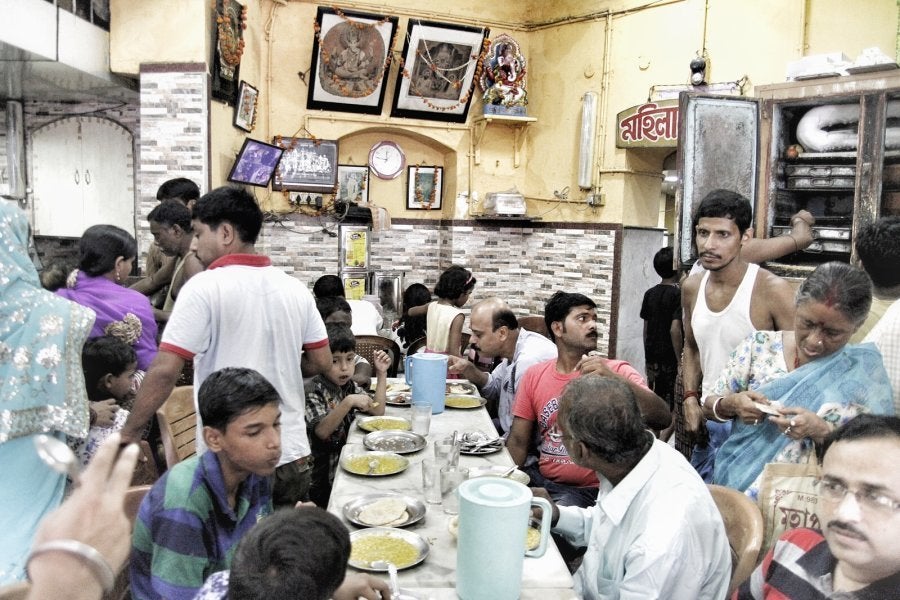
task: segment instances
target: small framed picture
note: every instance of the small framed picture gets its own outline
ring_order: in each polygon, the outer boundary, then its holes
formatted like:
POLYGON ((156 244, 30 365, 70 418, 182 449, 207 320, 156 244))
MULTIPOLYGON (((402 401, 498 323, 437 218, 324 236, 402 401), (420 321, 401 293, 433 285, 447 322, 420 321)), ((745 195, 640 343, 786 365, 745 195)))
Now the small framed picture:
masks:
POLYGON ((370 252, 369 239, 369 230, 368 226, 351 226, 343 225, 340 228, 339 247, 339 253, 341 257, 341 271, 366 271, 369 267, 369 256, 370 252))
POLYGON ((477 67, 483 55, 485 39, 490 34, 488 29, 421 21, 410 19, 402 56, 403 67, 396 81, 391 117, 426 119, 462 123, 466 121, 474 86, 477 67))
POLYGON ((284 190, 329 193, 333 192, 337 184, 337 167, 338 145, 337 140, 322 140, 315 138, 294 138, 277 136, 274 143, 285 150, 274 176, 271 188, 276 191, 284 190))
POLYGON ((408 184, 407 209, 416 210, 429 210, 441 208, 442 200, 443 168, 435 166, 409 166, 408 171, 408 184))
POLYGON ((368 276, 363 273, 356 274, 352 273, 349 274, 342 274, 342 279, 344 284, 345 294, 345 298, 349 300, 362 300, 367 293, 368 276))
POLYGON ((248 132, 252 132, 255 124, 258 98, 259 93, 257 89, 245 81, 241 81, 238 94, 238 101, 235 107, 234 120, 234 126, 248 132))
POLYGON ((317 27, 313 45, 307 108, 379 115, 382 110, 387 78, 392 57, 391 51, 398 18, 365 13, 345 11, 319 7, 316 21, 317 27))
POLYGON ((257 186, 266 187, 274 174, 284 151, 279 147, 246 137, 227 179, 232 182, 257 186))
POLYGON ((366 204, 368 201, 368 180, 369 170, 367 166, 338 165, 338 187, 335 200, 360 204, 366 204))

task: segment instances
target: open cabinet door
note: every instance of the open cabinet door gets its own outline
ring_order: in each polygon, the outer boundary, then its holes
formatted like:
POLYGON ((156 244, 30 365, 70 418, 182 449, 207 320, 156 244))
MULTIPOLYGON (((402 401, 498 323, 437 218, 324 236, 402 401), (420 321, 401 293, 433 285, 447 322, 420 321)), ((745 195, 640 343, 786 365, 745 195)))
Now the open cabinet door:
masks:
POLYGON ((679 99, 678 165, 680 181, 676 191, 676 213, 677 223, 675 234, 677 267, 690 266, 696 259, 693 243, 693 214, 696 207, 709 192, 720 188, 734 191, 750 199, 755 213, 757 201, 757 176, 759 164, 759 100, 754 98, 713 96, 682 92, 679 99))

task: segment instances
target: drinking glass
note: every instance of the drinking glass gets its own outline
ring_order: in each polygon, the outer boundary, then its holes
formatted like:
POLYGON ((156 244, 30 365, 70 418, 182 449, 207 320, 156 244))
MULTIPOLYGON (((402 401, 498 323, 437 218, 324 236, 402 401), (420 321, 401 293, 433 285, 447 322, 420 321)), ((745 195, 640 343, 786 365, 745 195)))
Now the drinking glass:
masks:
POLYGON ((412 432, 426 437, 429 433, 432 410, 431 404, 427 402, 414 402, 411 406, 411 424, 412 432))
POLYGON ((459 499, 457 489, 461 483, 468 478, 468 469, 461 467, 448 465, 441 468, 440 473, 441 492, 443 509, 445 513, 454 515, 459 513, 459 499))
POLYGON ((435 459, 425 457, 421 463, 422 471, 422 484, 426 502, 430 504, 440 504, 442 500, 441 489, 440 468, 435 459))

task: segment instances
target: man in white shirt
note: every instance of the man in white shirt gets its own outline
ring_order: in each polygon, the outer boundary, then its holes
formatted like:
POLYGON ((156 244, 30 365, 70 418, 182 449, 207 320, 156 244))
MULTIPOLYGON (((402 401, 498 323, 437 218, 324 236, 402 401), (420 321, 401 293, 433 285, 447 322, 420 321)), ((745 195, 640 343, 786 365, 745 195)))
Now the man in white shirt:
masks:
POLYGON ((670 600, 720 600, 727 597, 731 573, 730 549, 723 522, 706 485, 684 457, 644 428, 642 417, 630 388, 619 379, 586 375, 575 379, 567 385, 560 399, 557 423, 563 443, 576 464, 596 471, 601 484, 596 505, 590 508, 553 505, 553 530, 575 545, 587 548, 581 566, 575 574, 576 591, 581 598, 604 600, 663 598, 670 600))
POLYGON ((352 319, 351 330, 354 336, 367 335, 377 335, 383 325, 383 318, 373 303, 365 300, 358 300, 346 299, 343 283, 339 277, 334 275, 324 275, 317 279, 312 290, 315 298, 334 297, 340 297, 345 298, 350 306, 352 319))
POLYGON ((520 328, 516 317, 503 300, 493 297, 476 303, 472 308, 470 316, 471 335, 470 342, 480 355, 491 358, 498 357, 504 359, 491 373, 484 372, 467 360, 450 355, 450 372, 458 373, 479 387, 481 393, 485 398, 498 402, 498 415, 501 434, 509 431, 513 420, 512 407, 518 385, 522 377, 532 365, 557 358, 557 349, 554 343, 543 335, 520 328))

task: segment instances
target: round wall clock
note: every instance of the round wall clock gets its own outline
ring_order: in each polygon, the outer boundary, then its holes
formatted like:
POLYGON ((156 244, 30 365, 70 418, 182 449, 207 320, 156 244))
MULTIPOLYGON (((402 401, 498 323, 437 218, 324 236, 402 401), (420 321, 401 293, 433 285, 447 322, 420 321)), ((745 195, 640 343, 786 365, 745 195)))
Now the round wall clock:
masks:
POLYGON ((404 154, 400 147, 395 143, 390 141, 382 141, 375 144, 370 150, 368 163, 373 172, 377 177, 387 180, 395 179, 402 172, 406 165, 406 159, 404 154))

